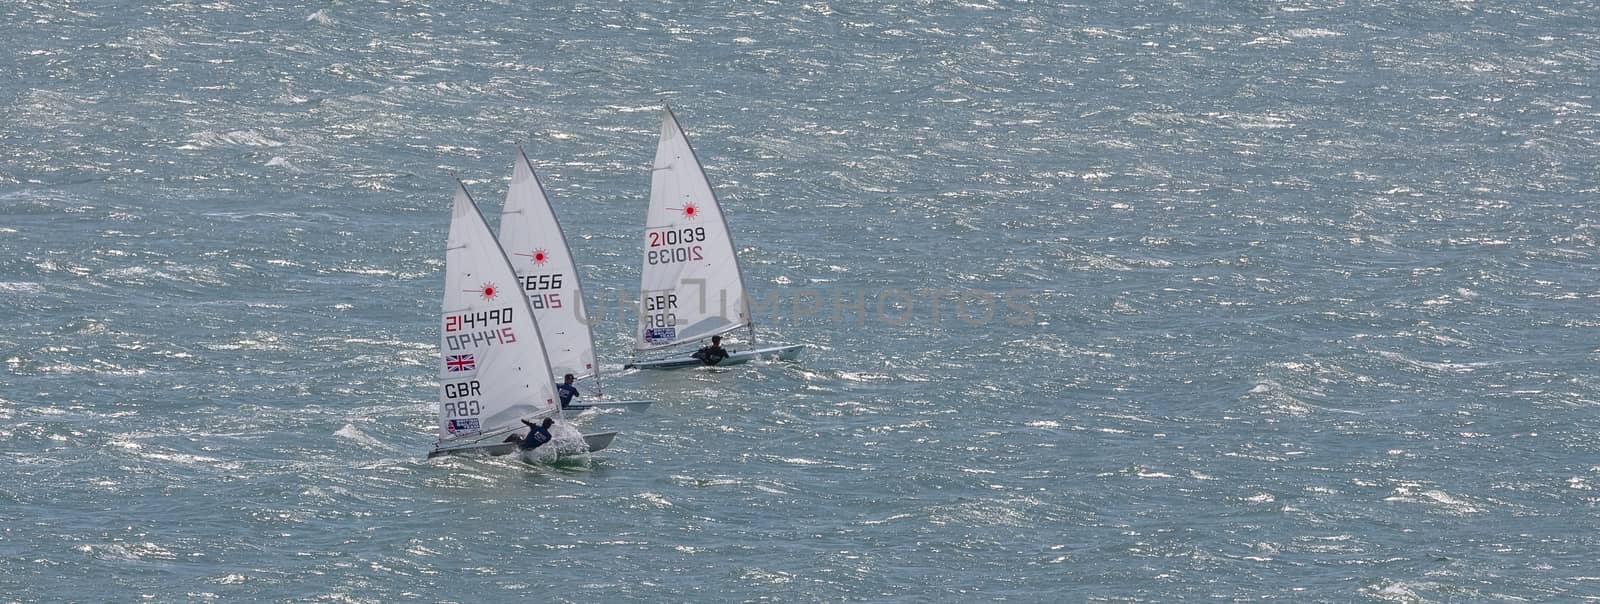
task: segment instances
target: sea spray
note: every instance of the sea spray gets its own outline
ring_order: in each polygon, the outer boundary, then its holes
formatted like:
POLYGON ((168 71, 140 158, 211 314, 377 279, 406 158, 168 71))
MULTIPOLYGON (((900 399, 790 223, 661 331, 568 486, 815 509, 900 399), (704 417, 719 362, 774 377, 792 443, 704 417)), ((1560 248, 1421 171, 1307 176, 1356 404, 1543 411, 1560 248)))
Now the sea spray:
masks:
POLYGON ((546 463, 554 461, 558 458, 582 455, 588 453, 587 444, 581 432, 571 424, 566 422, 558 422, 550 427, 552 437, 551 441, 536 449, 523 451, 523 458, 530 463, 546 463))

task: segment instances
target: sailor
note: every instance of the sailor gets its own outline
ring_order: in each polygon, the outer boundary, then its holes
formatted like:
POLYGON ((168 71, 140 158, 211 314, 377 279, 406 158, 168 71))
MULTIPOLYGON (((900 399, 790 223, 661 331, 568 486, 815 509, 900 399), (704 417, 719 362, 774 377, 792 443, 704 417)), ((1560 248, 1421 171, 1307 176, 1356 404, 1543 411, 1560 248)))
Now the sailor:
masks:
POLYGON ((563 383, 557 385, 556 389, 562 408, 568 408, 572 399, 581 395, 580 391, 573 385, 575 378, 573 374, 568 373, 564 375, 563 383))
POLYGON ((530 428, 525 438, 520 438, 513 434, 502 442, 517 442, 521 450, 531 450, 549 442, 552 438, 549 428, 554 424, 554 420, 550 418, 545 418, 541 425, 536 425, 526 419, 520 420, 530 428))
POLYGON ((695 352, 692 357, 709 366, 716 365, 729 357, 729 353, 721 346, 721 336, 712 336, 710 345, 702 348, 695 352))

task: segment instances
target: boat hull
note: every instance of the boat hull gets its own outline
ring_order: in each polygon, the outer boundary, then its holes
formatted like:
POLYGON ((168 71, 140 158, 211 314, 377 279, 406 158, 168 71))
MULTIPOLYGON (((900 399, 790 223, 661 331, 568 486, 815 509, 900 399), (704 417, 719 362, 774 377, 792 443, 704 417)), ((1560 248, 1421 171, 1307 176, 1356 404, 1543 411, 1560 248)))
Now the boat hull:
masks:
MULTIPOLYGON (((804 349, 804 345, 785 345, 735 351, 730 353, 728 358, 711 367, 724 367, 737 365, 756 360, 796 360, 804 349)), ((703 362, 688 355, 683 355, 635 362, 629 366, 642 369, 664 370, 706 366, 703 362)))
POLYGON ((588 434, 584 434, 583 437, 588 447, 588 452, 594 452, 606 449, 611 443, 618 433, 613 431, 609 432, 588 434))
POLYGON ((646 400, 620 401, 593 401, 581 403, 572 403, 562 408, 569 411, 578 411, 590 409, 619 409, 629 411, 642 411, 648 408, 654 401, 646 400))
MULTIPOLYGON (((428 453, 427 458, 431 459, 447 455, 482 455, 499 456, 511 454, 519 451, 516 443, 491 442, 482 444, 443 448, 436 448, 428 453)), ((582 435, 587 447, 587 452, 595 452, 607 448, 619 432, 613 432, 594 433, 582 435)))

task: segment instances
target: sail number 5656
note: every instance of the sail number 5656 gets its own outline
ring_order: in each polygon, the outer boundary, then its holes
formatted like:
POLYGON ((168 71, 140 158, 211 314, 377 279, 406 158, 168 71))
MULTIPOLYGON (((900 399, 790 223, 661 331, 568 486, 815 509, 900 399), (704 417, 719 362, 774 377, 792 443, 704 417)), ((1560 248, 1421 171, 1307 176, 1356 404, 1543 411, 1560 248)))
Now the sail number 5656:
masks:
POLYGON ((518 279, 522 284, 524 291, 533 291, 561 289, 563 280, 563 274, 557 272, 556 274, 536 275, 527 275, 519 276, 518 279))

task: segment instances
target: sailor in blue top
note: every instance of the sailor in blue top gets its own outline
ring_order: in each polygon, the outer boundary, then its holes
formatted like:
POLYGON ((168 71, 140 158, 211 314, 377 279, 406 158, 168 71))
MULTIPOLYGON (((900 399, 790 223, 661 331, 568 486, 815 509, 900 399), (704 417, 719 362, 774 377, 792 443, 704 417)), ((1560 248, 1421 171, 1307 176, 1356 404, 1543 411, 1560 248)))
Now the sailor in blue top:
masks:
POLYGON ((581 396, 580 392, 573 384, 575 378, 573 374, 568 373, 564 375, 563 383, 556 386, 556 390, 563 408, 567 408, 574 397, 581 396))
POLYGON ((541 425, 536 425, 525 419, 520 420, 530 428, 526 438, 519 438, 514 434, 508 437, 504 442, 517 442, 521 450, 531 450, 549 442, 552 438, 549 428, 554 424, 554 420, 550 418, 545 418, 541 425))

